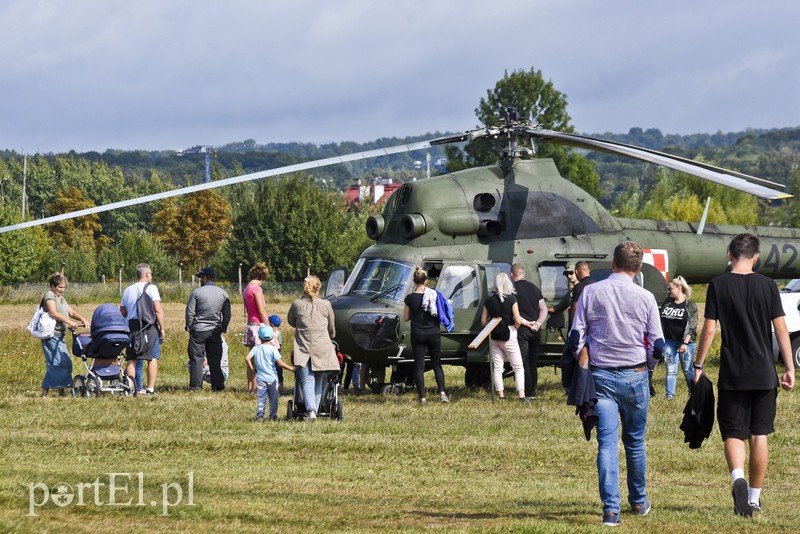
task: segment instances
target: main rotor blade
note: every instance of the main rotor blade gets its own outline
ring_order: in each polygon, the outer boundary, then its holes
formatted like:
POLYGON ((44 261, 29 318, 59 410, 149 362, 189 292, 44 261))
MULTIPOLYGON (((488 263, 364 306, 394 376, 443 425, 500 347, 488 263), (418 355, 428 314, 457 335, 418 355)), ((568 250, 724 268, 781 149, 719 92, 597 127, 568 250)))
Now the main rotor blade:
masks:
POLYGON ((278 168, 172 190, 80 210, 7 226, 0 228, 0 233, 37 226, 117 209, 196 192, 279 175, 359 160, 363 160, 429 148, 431 144, 427 141, 377 149, 290 165, 278 168))
POLYGON ((791 198, 789 194, 771 189, 771 187, 785 187, 780 184, 741 173, 725 169, 701 162, 653 150, 615 142, 602 140, 590 137, 535 128, 528 128, 526 133, 541 140, 620 155, 663 166, 766 199, 773 200, 791 198))

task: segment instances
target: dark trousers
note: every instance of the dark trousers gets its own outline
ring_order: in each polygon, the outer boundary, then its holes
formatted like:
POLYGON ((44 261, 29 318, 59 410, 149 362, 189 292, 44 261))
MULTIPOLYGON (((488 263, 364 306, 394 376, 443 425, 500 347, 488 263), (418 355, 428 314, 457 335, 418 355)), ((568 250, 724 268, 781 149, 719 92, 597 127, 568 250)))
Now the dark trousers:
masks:
POLYGON ((525 381, 525 397, 536 397, 538 382, 538 362, 541 337, 540 332, 535 332, 525 326, 521 326, 518 330, 518 342, 520 349, 523 364, 525 381))
POLYGON ((441 334, 437 332, 426 334, 421 334, 412 332, 411 339, 412 352, 415 364, 415 379, 417 391, 420 398, 425 398, 424 374, 425 370, 425 360, 426 350, 429 354, 437 386, 437 392, 445 392, 444 375, 441 363, 441 334))
POLYGON ((206 359, 209 367, 212 391, 221 391, 225 389, 223 373, 221 369, 222 350, 221 329, 217 327, 212 330, 202 331, 191 330, 188 348, 190 375, 189 389, 201 389, 203 380, 203 363, 206 359))

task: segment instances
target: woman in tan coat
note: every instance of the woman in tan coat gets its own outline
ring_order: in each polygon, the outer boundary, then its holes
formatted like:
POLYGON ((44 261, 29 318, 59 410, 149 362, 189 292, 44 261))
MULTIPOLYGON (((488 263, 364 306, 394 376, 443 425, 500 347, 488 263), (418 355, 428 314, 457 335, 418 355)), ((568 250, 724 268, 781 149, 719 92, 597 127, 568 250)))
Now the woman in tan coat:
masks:
POLYGON ((334 314, 330 302, 319 297, 321 285, 319 278, 309 275, 304 282, 304 296, 294 301, 287 315, 287 322, 295 328, 294 345, 294 363, 296 367, 297 377, 301 384, 308 420, 314 420, 320 403, 325 370, 339 372, 339 364, 331 339, 335 337, 334 314))

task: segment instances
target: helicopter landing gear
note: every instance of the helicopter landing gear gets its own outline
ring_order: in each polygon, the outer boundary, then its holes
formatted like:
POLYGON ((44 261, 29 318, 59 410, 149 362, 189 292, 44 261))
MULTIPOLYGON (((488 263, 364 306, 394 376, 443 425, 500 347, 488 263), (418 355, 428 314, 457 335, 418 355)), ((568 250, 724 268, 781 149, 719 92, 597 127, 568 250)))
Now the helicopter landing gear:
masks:
POLYGON ((465 386, 469 388, 478 388, 489 389, 491 377, 489 363, 467 363, 465 369, 465 386))

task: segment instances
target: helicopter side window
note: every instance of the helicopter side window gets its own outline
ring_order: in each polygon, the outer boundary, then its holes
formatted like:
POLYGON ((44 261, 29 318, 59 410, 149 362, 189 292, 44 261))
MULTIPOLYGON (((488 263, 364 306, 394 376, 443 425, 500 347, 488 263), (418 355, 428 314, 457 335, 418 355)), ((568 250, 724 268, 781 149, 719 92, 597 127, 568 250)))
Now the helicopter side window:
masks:
MULTIPOLYGON (((545 299, 551 301, 560 299, 568 292, 568 283, 567 279, 563 274, 566 266, 562 264, 550 265, 539 265, 538 272, 541 284, 540 288, 545 299)), ((594 278, 594 270, 592 274, 594 278)))
POLYGON ((450 265, 443 270, 439 277, 437 289, 441 292, 450 303, 453 309, 464 309, 478 306, 479 300, 479 295, 478 280, 474 267, 463 265, 450 265))
POLYGON ((485 273, 487 289, 491 292, 495 287, 496 277, 498 273, 504 272, 510 275, 511 267, 509 263, 495 263, 484 265, 483 268, 485 273))

